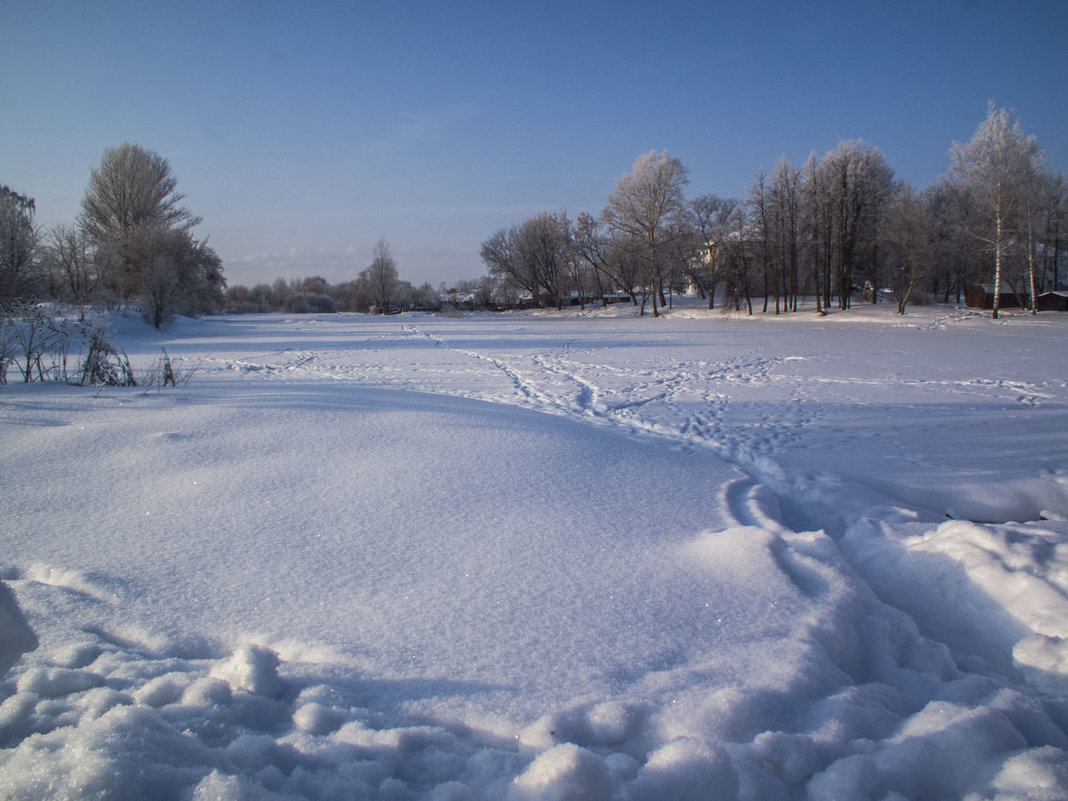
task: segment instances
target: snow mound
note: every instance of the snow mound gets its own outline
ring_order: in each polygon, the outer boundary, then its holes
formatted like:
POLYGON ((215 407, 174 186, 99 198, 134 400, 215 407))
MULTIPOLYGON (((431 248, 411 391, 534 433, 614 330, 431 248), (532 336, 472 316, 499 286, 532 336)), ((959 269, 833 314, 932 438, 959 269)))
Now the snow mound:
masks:
POLYGON ((278 676, 279 655, 268 648, 254 644, 240 646, 231 659, 213 672, 214 676, 225 680, 233 690, 243 691, 270 698, 277 697, 281 690, 281 683, 278 676))
POLYGON ((23 654, 33 650, 38 646, 37 638, 27 622, 11 590, 4 582, 0 580, 0 678, 18 661, 23 654))
POLYGON ((549 749, 538 756, 524 772, 516 778, 507 796, 510 801, 608 801, 612 790, 607 767, 603 758, 572 744, 562 744, 549 749))
POLYGON ((940 524, 864 519, 851 526, 839 544, 855 566, 882 599, 908 612, 926 635, 948 644, 960 666, 1021 678, 1039 689, 1058 696, 1068 693, 1068 523, 1053 521, 993 525, 951 520, 940 524))

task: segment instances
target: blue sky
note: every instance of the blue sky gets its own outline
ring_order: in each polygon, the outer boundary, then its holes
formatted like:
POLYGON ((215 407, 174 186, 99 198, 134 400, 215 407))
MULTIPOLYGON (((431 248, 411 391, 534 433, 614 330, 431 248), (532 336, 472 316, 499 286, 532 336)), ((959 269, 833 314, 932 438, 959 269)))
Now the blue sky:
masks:
POLYGON ((1026 133, 1035 134, 1053 169, 1068 169, 1068 2, 968 0, 917 2, 508 2, 181 2, 71 2, 0 0, 0 182, 35 198, 42 225, 74 220, 91 169, 107 147, 132 141, 168 157, 190 209, 205 220, 198 229, 223 258, 229 282, 248 284, 318 274, 333 282, 351 279, 369 263, 378 237, 387 237, 403 279, 434 283, 484 274, 478 246, 497 229, 546 209, 599 212, 618 178, 643 151, 664 149, 690 169, 689 193, 742 197, 761 166, 771 167, 783 153, 795 164, 843 139, 862 138, 880 149, 898 177, 926 187, 948 169, 951 141, 970 139, 989 102, 1015 109, 1026 133))

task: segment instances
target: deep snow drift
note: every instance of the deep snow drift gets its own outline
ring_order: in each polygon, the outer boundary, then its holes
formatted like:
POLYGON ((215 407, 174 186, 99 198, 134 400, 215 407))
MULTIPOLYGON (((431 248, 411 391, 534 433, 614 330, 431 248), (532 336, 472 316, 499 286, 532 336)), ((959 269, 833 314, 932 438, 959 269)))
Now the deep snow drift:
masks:
POLYGON ((1068 316, 987 318, 947 308, 918 309, 899 319, 886 306, 831 315, 736 320, 681 307, 659 321, 622 310, 471 317, 260 316, 181 321, 163 335, 118 318, 114 337, 140 366, 149 365, 161 347, 197 373, 190 386, 162 391, 11 384, 0 391, 0 480, 6 505, 0 538, 0 798, 323 799, 1068 798, 1068 316))

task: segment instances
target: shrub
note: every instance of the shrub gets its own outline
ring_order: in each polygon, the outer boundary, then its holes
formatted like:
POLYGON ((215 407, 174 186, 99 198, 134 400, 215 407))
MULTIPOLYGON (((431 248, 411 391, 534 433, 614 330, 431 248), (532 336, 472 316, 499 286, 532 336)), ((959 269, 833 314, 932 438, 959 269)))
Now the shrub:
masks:
POLYGON ((145 372, 141 377, 140 384, 147 388, 155 387, 157 391, 169 385, 175 387, 188 385, 201 366, 199 362, 190 365, 176 364, 170 357, 165 348, 161 348, 161 355, 145 372))
POLYGON ((136 386, 137 382, 125 352, 111 344, 105 324, 97 324, 90 330, 88 351, 82 365, 80 385, 136 386))

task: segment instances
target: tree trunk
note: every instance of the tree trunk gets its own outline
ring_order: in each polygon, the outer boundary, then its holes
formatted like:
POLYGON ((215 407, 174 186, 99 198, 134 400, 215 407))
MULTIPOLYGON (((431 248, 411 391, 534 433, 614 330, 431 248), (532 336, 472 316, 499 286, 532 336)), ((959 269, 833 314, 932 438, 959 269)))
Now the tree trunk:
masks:
POLYGON ((997 197, 995 209, 995 270, 992 306, 992 319, 998 319, 999 314, 1002 256, 1002 223, 1001 200, 1001 188, 999 183, 997 190, 997 197))
POLYGON ((1027 253, 1029 273, 1029 284, 1031 315, 1037 315, 1037 302, 1035 272, 1034 243, 1033 227, 1029 220, 1028 225, 1028 249, 1027 253))

